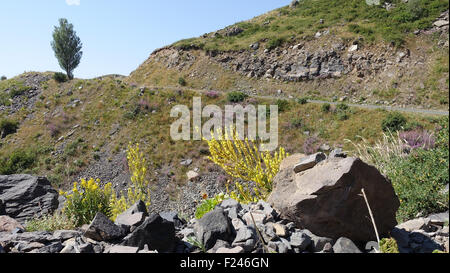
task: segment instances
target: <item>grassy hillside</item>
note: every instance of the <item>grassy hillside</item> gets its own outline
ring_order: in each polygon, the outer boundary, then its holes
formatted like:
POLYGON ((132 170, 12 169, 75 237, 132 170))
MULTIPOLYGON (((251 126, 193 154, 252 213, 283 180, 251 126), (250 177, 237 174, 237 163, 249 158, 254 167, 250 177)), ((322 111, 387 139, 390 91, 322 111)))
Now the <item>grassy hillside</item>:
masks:
POLYGON ((210 34, 206 37, 187 39, 173 44, 184 49, 193 46, 207 50, 217 50, 221 51, 247 49, 251 43, 264 42, 266 48, 272 48, 283 43, 294 43, 295 41, 312 39, 318 31, 328 29, 350 40, 361 36, 367 44, 383 41, 400 46, 413 31, 431 26, 432 22, 444 11, 448 8, 448 0, 413 0, 406 3, 400 0, 385 1, 394 4, 395 8, 388 10, 380 6, 368 6, 365 1, 357 0, 338 0, 334 1, 324 0, 304 0, 295 8, 283 7, 260 16, 248 21, 238 23, 232 26, 242 28, 242 33, 232 37, 226 37, 219 31, 217 35, 210 34))
MULTIPOLYGON (((229 103, 226 94, 199 94, 192 91, 179 91, 146 89, 143 93, 139 87, 127 85, 121 78, 106 77, 101 79, 85 80, 75 80, 60 84, 51 79, 41 83, 42 91, 33 109, 23 108, 13 114, 8 114, 4 110, 0 115, 0 119, 18 122, 17 132, 9 135, 0 141, 0 173, 17 173, 24 172, 48 176, 56 187, 65 187, 79 176, 88 167, 101 160, 121 168, 126 167, 123 153, 129 142, 139 142, 147 157, 153 181, 161 174, 169 174, 176 186, 187 181, 185 174, 190 168, 199 167, 201 172, 206 172, 214 165, 205 158, 208 153, 206 144, 198 141, 172 141, 169 132, 171 123, 177 120, 169 115, 171 109, 175 104, 192 105, 192 97, 201 95, 203 106, 213 103, 222 107, 229 103), (180 166, 178 162, 191 157, 195 163, 188 168, 180 166)), ((304 104, 292 101, 274 100, 266 100, 249 97, 243 104, 278 104, 280 108, 279 134, 281 146, 285 147, 289 153, 317 150, 320 145, 325 143, 333 147, 341 146, 346 149, 353 149, 343 139, 350 139, 357 143, 361 141, 357 136, 361 136, 373 142, 382 136, 381 124, 389 112, 379 110, 375 111, 331 106, 329 110, 317 104, 304 104)), ((407 115, 409 125, 421 124, 424 128, 433 130, 437 119, 432 117, 423 117, 407 115)), ((10 83, 20 81, 20 76, 10 80, 10 83)))
MULTIPOLYGON (((436 0, 430 1, 414 0, 404 4, 402 0, 392 2, 393 8, 389 9, 379 6, 369 6, 363 1, 304 0, 295 8, 283 7, 252 19, 200 37, 183 40, 161 50, 155 52, 125 80, 129 83, 152 86, 179 86, 179 80, 183 79, 187 86, 192 88, 228 91, 238 90, 261 95, 277 95, 277 90, 282 90, 284 96, 301 96, 331 101, 343 98, 353 103, 379 104, 413 108, 448 109, 449 97, 449 72, 448 33, 428 31, 442 12, 448 10, 448 0, 436 0), (276 66, 278 70, 290 71, 294 65, 304 66, 305 60, 319 55, 323 57, 323 52, 336 56, 348 69, 338 77, 317 77, 310 79, 288 81, 274 76, 252 75, 254 71, 261 67, 276 66), (230 30, 241 29, 238 35, 226 36, 230 30), (354 44, 358 45, 358 51, 349 52, 349 48, 354 44), (257 50, 249 48, 258 42, 257 50), (335 45, 342 46, 340 50, 334 50, 335 45), (407 56, 403 60, 398 56, 407 56), (353 63, 348 59, 357 60, 353 63)), ((325 67, 331 64, 324 61, 325 67)))

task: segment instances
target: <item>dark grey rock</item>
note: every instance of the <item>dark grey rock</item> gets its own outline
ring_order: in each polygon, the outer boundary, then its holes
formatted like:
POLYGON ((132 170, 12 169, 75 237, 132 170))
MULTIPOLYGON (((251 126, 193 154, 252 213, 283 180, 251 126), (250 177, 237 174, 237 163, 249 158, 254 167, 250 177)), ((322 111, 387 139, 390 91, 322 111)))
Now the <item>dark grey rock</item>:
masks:
POLYGON ((0 198, 4 203, 6 214, 11 217, 22 223, 34 217, 54 212, 58 207, 58 192, 54 189, 46 178, 22 174, 16 174, 12 175, 0 175, 0 198))
POLYGON ((268 199, 269 203, 281 214, 281 218, 294 222, 300 229, 307 229, 319 236, 332 238, 336 240, 341 237, 346 237, 358 244, 376 239, 373 227, 365 201, 361 194, 361 189, 364 188, 374 216, 380 236, 389 236, 389 232, 397 225, 396 214, 400 204, 391 182, 374 167, 369 165, 357 158, 333 158, 324 161, 312 168, 301 173, 293 173, 292 166, 284 166, 274 178, 274 187, 268 199))
POLYGON ((61 242, 56 242, 54 243, 53 243, 44 247, 37 249, 36 249, 30 252, 37 253, 59 253, 63 248, 63 244, 62 246, 61 242))
POLYGON ((312 241, 310 236, 303 232, 295 232, 293 233, 292 233, 289 239, 289 242, 292 248, 296 248, 297 249, 301 252, 307 249, 310 245, 312 241))
POLYGON ((223 201, 220 205, 223 209, 234 208, 242 209, 242 207, 240 203, 235 200, 230 198, 223 201))
POLYGON ((96 241, 111 241, 125 237, 125 230, 120 227, 116 225, 107 217, 103 213, 98 212, 93 220, 87 229, 84 234, 85 237, 92 239, 96 241))
POLYGON ((233 229, 230 221, 221 207, 217 206, 213 211, 209 212, 202 217, 194 226, 194 231, 198 240, 204 245, 207 250, 213 247, 218 239, 229 241, 233 240, 233 229))
POLYGON ((302 232, 303 232, 311 238, 311 243, 309 248, 314 252, 318 252, 322 251, 326 244, 328 243, 332 244, 333 243, 333 239, 325 237, 321 237, 314 234, 308 230, 302 230, 302 232))
POLYGON ((6 252, 2 246, 0 244, 0 254, 6 253, 6 252))
POLYGON ((336 253, 362 253, 358 248, 350 239, 344 237, 340 237, 336 242, 333 247, 333 252, 336 253))
POLYGON ((301 159, 300 163, 294 166, 294 171, 295 173, 299 173, 307 170, 312 168, 320 162, 326 159, 326 155, 324 153, 320 152, 301 159))
POLYGON ((159 214, 152 214, 151 216, 145 219, 145 221, 130 234, 123 239, 122 245, 128 246, 137 247, 141 250, 146 245, 148 245, 150 250, 156 250, 160 253, 164 253, 171 252, 174 250, 176 238, 175 237, 175 230, 174 223, 166 220, 162 218, 159 214))
POLYGON ((229 243, 225 241, 221 240, 217 240, 213 248, 210 249, 206 252, 209 253, 216 253, 216 251, 220 248, 229 248, 231 247, 229 243))
POLYGON ((115 224, 125 229, 126 230, 134 230, 134 228, 140 225, 145 219, 148 215, 147 209, 145 203, 141 200, 137 202, 124 212, 122 214, 118 215, 115 221, 115 224))
POLYGON ((58 240, 64 241, 69 239, 77 237, 82 235, 83 234, 79 231, 73 230, 58 230, 53 233, 53 237, 58 240))
POLYGON ((341 148, 337 148, 337 149, 332 150, 329 155, 329 158, 346 158, 347 156, 347 155, 341 148))
POLYGON ((186 222, 185 220, 178 217, 178 214, 179 213, 171 211, 173 212, 161 212, 159 215, 164 219, 170 222, 173 222, 176 229, 177 228, 182 228, 185 224, 186 226, 186 222))

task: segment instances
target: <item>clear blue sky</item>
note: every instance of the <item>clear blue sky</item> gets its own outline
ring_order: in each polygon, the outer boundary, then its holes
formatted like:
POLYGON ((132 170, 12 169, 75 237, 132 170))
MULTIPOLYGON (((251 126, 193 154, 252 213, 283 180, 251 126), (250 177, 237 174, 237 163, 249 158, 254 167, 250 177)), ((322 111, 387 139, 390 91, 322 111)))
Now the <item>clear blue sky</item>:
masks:
POLYGON ((73 25, 83 44, 83 57, 80 65, 75 71, 75 78, 90 78, 107 74, 120 74, 127 75, 140 65, 154 49, 170 44, 181 39, 199 36, 219 29, 240 21, 246 20, 276 8, 289 4, 291 0, 100 0, 2 0, 0 10, 0 76, 5 75, 9 78, 27 71, 61 71, 50 46, 53 28, 58 22, 58 18, 67 18, 73 25))

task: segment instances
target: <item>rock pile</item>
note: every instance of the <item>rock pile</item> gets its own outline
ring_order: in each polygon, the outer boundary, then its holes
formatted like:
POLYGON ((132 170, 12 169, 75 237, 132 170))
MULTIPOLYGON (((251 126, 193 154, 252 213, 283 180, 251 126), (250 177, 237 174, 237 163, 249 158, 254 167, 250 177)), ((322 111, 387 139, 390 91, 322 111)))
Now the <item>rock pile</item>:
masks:
MULTIPOLYGON (((319 236, 307 229, 299 229, 295 223, 281 218, 279 214, 268 203, 261 201, 256 204, 243 205, 231 199, 224 201, 200 220, 193 219, 187 225, 175 212, 147 215, 145 207, 138 203, 121 215, 115 224, 99 212, 89 226, 76 230, 63 230, 52 232, 25 232, 19 228, 0 230, 0 252, 15 253, 194 253, 204 251, 208 253, 343 253, 354 253, 375 252, 378 247, 376 242, 355 242, 345 237, 334 239, 328 236, 319 236)), ((415 220, 401 224, 392 230, 391 236, 397 240, 401 252, 412 253, 410 252, 428 253, 438 250, 448 250, 448 226, 443 226, 448 220, 448 212, 415 220)), ((10 223, 15 223, 9 219, 10 223)))

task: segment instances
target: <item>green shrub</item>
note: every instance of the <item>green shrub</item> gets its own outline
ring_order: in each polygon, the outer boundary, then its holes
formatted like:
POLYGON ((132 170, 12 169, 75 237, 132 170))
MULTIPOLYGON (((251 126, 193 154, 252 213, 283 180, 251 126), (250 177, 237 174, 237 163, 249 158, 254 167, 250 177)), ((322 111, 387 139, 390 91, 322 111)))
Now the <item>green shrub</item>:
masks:
POLYGON ((303 105, 308 103, 308 98, 304 97, 302 98, 298 98, 297 101, 299 104, 303 105))
POLYGON ((2 119, 0 122, 0 138, 3 138, 10 134, 15 134, 19 126, 19 124, 18 122, 7 119, 2 119))
POLYGON ((112 215, 110 204, 111 199, 113 194, 112 185, 111 183, 106 184, 102 189, 99 185, 100 180, 95 180, 91 178, 90 180, 81 179, 80 183, 74 182, 71 193, 60 191, 60 195, 64 196, 66 199, 63 210, 63 213, 73 222, 76 227, 82 226, 84 224, 89 224, 94 219, 95 215, 99 212, 103 213, 106 217, 111 217, 112 215))
POLYGON ((13 151, 10 155, 2 158, 0 158, 0 174, 9 175, 18 173, 26 171, 30 169, 35 165, 37 158, 37 154, 35 150, 31 149, 19 149, 13 151))
POLYGON ((339 103, 336 107, 336 110, 339 111, 345 111, 349 110, 349 106, 348 105, 343 103, 339 103))
POLYGON ((336 111, 335 111, 337 116, 339 120, 347 120, 349 117, 349 107, 348 105, 343 103, 339 103, 336 107, 336 111))
POLYGON ((266 47, 268 50, 272 50, 280 46, 284 43, 284 39, 282 38, 271 38, 267 43, 266 47))
POLYGON ((331 108, 331 105, 328 103, 326 103, 322 105, 321 108, 322 112, 326 113, 330 112, 331 108))
POLYGON ((426 216, 432 213, 447 211, 449 207, 449 195, 442 192, 443 188, 449 183, 449 174, 448 170, 449 162, 449 136, 448 117, 442 119, 439 123, 442 128, 436 135, 436 148, 428 150, 420 149, 415 149, 408 157, 395 157, 388 162, 386 174, 392 182, 392 183, 401 203, 397 216, 400 222, 414 218, 419 214, 426 216))
POLYGON ((5 76, 1 76, 0 80, 3 81, 7 79, 7 77, 5 76))
POLYGON ((66 82, 68 79, 66 74, 60 72, 56 72, 55 74, 54 72, 53 78, 56 82, 61 83, 66 82))
POLYGON ((279 98, 276 102, 277 107, 278 105, 278 110, 279 112, 283 112, 287 110, 289 110, 290 105, 288 100, 280 99, 279 98))
POLYGON ((301 128, 304 124, 303 119, 300 117, 296 117, 292 119, 291 118, 290 124, 289 124, 291 128, 301 128))
POLYGON ((184 86, 188 85, 187 84, 186 80, 182 77, 179 77, 178 81, 179 85, 184 86))
POLYGON ((231 102, 235 103, 244 101, 248 96, 248 95, 242 92, 238 91, 232 91, 227 94, 227 98, 229 102, 231 102))
POLYGON ((399 253, 399 251, 397 243, 395 239, 391 238, 382 238, 380 242, 380 252, 383 253, 399 253))
POLYGON ((222 193, 217 195, 212 198, 206 199, 196 208, 195 216, 197 219, 201 219, 205 214, 211 211, 219 204, 226 199, 227 196, 224 194, 222 193))
POLYGON ((403 129, 407 123, 407 119, 401 113, 395 112, 391 112, 393 113, 389 113, 387 117, 382 121, 382 129, 385 133, 389 131, 394 132, 399 131, 403 129))

